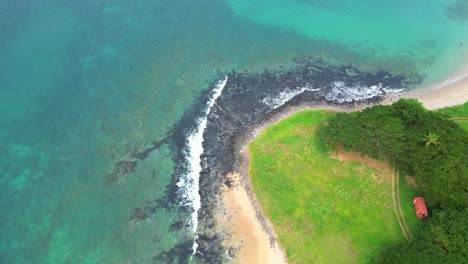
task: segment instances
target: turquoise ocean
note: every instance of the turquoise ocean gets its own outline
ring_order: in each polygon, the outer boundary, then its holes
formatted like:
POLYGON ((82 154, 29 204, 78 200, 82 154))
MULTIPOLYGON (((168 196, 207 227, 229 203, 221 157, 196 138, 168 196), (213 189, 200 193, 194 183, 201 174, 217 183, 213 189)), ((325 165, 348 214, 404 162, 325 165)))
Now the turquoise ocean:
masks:
MULTIPOLYGON (((174 183, 175 163, 173 159, 174 149, 170 144, 163 144, 138 162, 137 166, 115 177, 118 162, 147 149, 166 134, 198 102, 220 77, 220 73, 233 70, 254 72, 269 69, 288 68, 297 58, 318 57, 330 62, 350 65, 370 71, 385 70, 396 74, 413 73, 425 77, 421 86, 442 81, 463 68, 468 60, 468 0, 406 0, 384 1, 362 0, 141 0, 137 1, 121 0, 0 0, 0 263, 155 263, 171 261, 175 263, 201 262, 194 256, 179 254, 179 258, 170 260, 170 253, 176 253, 181 241, 193 241, 194 233, 188 224, 191 211, 164 202, 167 197, 179 194, 174 183), (156 209, 148 210, 148 204, 159 203, 156 209)), ((185 249, 191 250, 192 244, 184 243, 185 249)))

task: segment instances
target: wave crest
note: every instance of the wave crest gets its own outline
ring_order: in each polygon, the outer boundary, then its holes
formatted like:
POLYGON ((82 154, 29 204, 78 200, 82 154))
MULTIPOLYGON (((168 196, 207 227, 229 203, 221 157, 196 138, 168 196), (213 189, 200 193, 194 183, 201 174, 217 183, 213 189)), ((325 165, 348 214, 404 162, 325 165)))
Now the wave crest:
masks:
POLYGON ((217 99, 221 94, 227 82, 227 76, 222 80, 220 80, 214 89, 207 103, 203 116, 197 120, 197 126, 192 133, 189 134, 186 140, 186 144, 183 151, 186 159, 187 167, 187 172, 181 176, 176 185, 178 186, 181 205, 187 208, 191 211, 191 216, 188 222, 191 229, 194 233, 194 243, 192 247, 194 255, 196 253, 198 245, 196 242, 197 237, 198 219, 198 212, 201 207, 201 198, 199 192, 199 184, 200 174, 202 170, 201 159, 204 150, 203 147, 203 135, 207 125, 207 119, 210 112, 217 99))

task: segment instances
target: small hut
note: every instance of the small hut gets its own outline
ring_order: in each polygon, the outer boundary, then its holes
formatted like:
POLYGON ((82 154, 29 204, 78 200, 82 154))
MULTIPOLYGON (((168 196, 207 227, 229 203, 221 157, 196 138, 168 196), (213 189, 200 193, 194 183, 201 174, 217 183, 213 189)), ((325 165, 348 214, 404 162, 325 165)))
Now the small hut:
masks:
POLYGON ((414 209, 417 217, 420 219, 423 219, 427 217, 428 216, 428 212, 426 207, 425 202, 423 197, 415 197, 413 200, 414 209))

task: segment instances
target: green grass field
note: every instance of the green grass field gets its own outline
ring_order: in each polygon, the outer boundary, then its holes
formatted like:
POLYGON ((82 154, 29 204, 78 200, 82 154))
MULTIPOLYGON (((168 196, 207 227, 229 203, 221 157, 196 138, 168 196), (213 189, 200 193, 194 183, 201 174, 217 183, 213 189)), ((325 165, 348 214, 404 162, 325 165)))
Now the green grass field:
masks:
POLYGON ((456 123, 457 123, 463 128, 467 131, 468 131, 468 102, 467 102, 463 104, 450 107, 443 108, 437 111, 439 112, 447 114, 451 116, 456 123))
MULTIPOLYGON (((383 172, 355 161, 340 161, 330 156, 325 146, 316 136, 317 128, 325 117, 332 113, 325 111, 305 111, 296 114, 268 128, 249 145, 251 157, 250 170, 252 185, 263 211, 272 223, 290 263, 371 263, 384 247, 393 245, 404 240, 393 207, 391 177, 380 177, 383 172)), ((402 206, 406 220, 414 236, 421 224, 414 215, 411 201, 415 192, 404 179, 400 179, 400 194, 402 206)))
POLYGON ((458 118, 454 118, 454 121, 460 125, 464 130, 468 131, 468 118, 462 118, 464 119, 458 118))

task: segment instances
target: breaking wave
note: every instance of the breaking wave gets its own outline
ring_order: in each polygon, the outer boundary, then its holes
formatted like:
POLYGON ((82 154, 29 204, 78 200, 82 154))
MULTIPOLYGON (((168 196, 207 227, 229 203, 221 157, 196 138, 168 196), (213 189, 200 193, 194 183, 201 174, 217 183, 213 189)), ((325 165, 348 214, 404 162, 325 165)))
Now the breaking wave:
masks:
POLYGON ((183 151, 184 152, 187 164, 187 172, 183 175, 182 175, 177 183, 181 200, 181 205, 191 209, 191 216, 189 220, 189 226, 194 233, 193 254, 196 253, 198 245, 196 242, 197 238, 198 216, 198 212, 201 207, 201 200, 199 192, 199 184, 200 172, 202 171, 201 160, 201 156, 203 153, 203 135, 207 125, 207 118, 215 102, 220 95, 227 82, 227 76, 222 80, 220 80, 214 89, 208 101, 202 117, 197 120, 197 127, 188 136, 186 140, 186 146, 183 151))
POLYGON ((336 81, 331 84, 331 88, 329 92, 325 95, 325 99, 330 102, 341 103, 353 102, 366 99, 372 98, 376 96, 380 96, 384 94, 389 91, 385 86, 384 88, 382 83, 375 85, 370 86, 362 85, 355 85, 349 86, 345 84, 345 82, 340 81, 336 81))
POLYGON ((296 96, 306 91, 318 91, 321 89, 315 89, 309 86, 305 86, 297 90, 292 90, 288 88, 287 88, 283 91, 281 91, 279 95, 275 97, 269 96, 263 99, 262 102, 267 105, 271 107, 273 109, 275 109, 283 105, 296 96))
POLYGON ((387 87, 380 83, 374 85, 354 84, 347 84, 343 81, 335 81, 324 87, 318 88, 313 88, 307 84, 305 87, 294 89, 286 88, 277 95, 275 96, 268 96, 263 99, 262 103, 268 106, 272 109, 276 109, 284 105, 296 96, 306 92, 304 91, 316 92, 320 91, 320 94, 326 101, 334 103, 350 103, 373 98, 379 96, 383 96, 387 94, 400 92, 404 89, 396 89, 387 87))

